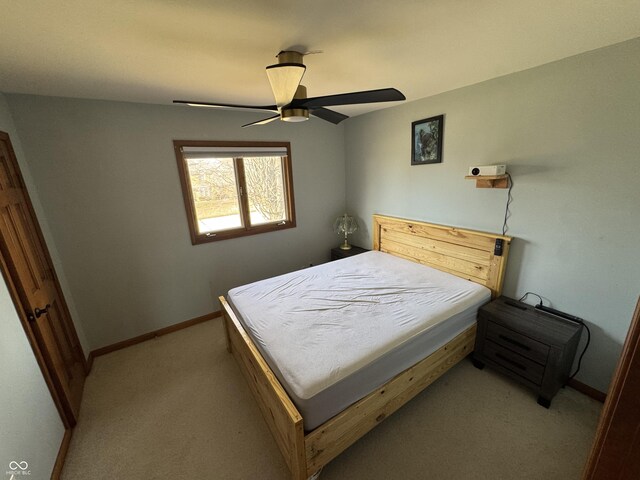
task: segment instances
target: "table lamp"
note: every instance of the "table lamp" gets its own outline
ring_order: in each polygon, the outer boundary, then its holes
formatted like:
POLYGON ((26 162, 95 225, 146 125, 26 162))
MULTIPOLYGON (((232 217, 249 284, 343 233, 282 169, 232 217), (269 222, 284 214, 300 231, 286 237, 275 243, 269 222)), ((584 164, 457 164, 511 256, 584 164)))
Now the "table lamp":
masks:
POLYGON ((339 247, 344 250, 348 250, 352 248, 348 241, 348 235, 353 233, 358 230, 358 226, 357 222, 354 217, 350 216, 345 213, 345 214, 337 218, 334 224, 334 231, 341 235, 344 234, 344 243, 339 247))

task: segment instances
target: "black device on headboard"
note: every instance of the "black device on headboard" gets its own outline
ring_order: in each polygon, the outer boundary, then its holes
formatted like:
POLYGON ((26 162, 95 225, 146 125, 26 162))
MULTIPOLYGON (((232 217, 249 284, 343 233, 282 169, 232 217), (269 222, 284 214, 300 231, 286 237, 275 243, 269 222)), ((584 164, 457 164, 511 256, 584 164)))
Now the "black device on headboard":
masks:
POLYGON ((494 255, 497 256, 502 256, 503 254, 504 240, 498 237, 495 241, 494 251, 494 255))

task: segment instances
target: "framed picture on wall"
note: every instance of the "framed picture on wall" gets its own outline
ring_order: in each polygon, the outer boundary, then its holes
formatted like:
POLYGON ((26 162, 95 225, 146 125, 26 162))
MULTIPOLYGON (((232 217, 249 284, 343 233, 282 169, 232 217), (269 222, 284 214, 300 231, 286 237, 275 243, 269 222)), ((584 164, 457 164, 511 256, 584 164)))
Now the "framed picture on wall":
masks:
POLYGON ((443 127, 443 122, 444 114, 412 122, 412 142, 411 165, 417 165, 438 163, 442 163, 443 127))

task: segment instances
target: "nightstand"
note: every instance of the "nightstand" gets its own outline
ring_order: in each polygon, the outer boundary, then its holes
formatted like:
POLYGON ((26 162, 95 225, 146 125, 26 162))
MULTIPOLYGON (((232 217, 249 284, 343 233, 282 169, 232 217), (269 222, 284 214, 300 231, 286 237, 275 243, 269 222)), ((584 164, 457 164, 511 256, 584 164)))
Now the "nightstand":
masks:
POLYGON ((369 250, 359 247, 352 245, 352 248, 348 250, 344 250, 339 247, 336 247, 331 250, 331 261, 332 261, 360 254, 369 251, 369 250))
POLYGON ((480 308, 478 314, 478 327, 473 360, 475 367, 483 368, 485 364, 515 380, 519 381, 537 392, 539 405, 549 408, 553 397, 568 379, 582 331, 582 325, 538 310, 531 306, 506 297, 501 297, 480 308))

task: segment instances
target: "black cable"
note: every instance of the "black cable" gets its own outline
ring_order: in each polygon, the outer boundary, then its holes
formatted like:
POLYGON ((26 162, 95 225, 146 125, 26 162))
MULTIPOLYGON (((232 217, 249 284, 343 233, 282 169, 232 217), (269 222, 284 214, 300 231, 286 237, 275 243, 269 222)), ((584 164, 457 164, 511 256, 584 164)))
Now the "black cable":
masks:
POLYGON ((533 292, 527 292, 518 300, 521 302, 529 295, 537 296, 540 301, 540 305, 543 305, 543 300, 541 296, 533 292))
POLYGON ((588 348, 590 343, 591 337, 590 329, 588 327, 585 322, 579 322, 586 328, 587 332, 587 341, 583 350, 579 358, 578 365, 576 370, 569 378, 569 380, 573 379, 577 374, 580 371, 581 365, 582 360, 588 348))
POLYGON ((506 202, 504 221, 502 230, 502 234, 505 235, 507 231, 507 220, 511 217, 509 207, 513 199, 511 192, 513 187, 513 181, 511 175, 508 173, 506 173, 508 180, 509 185, 507 203, 506 202))

